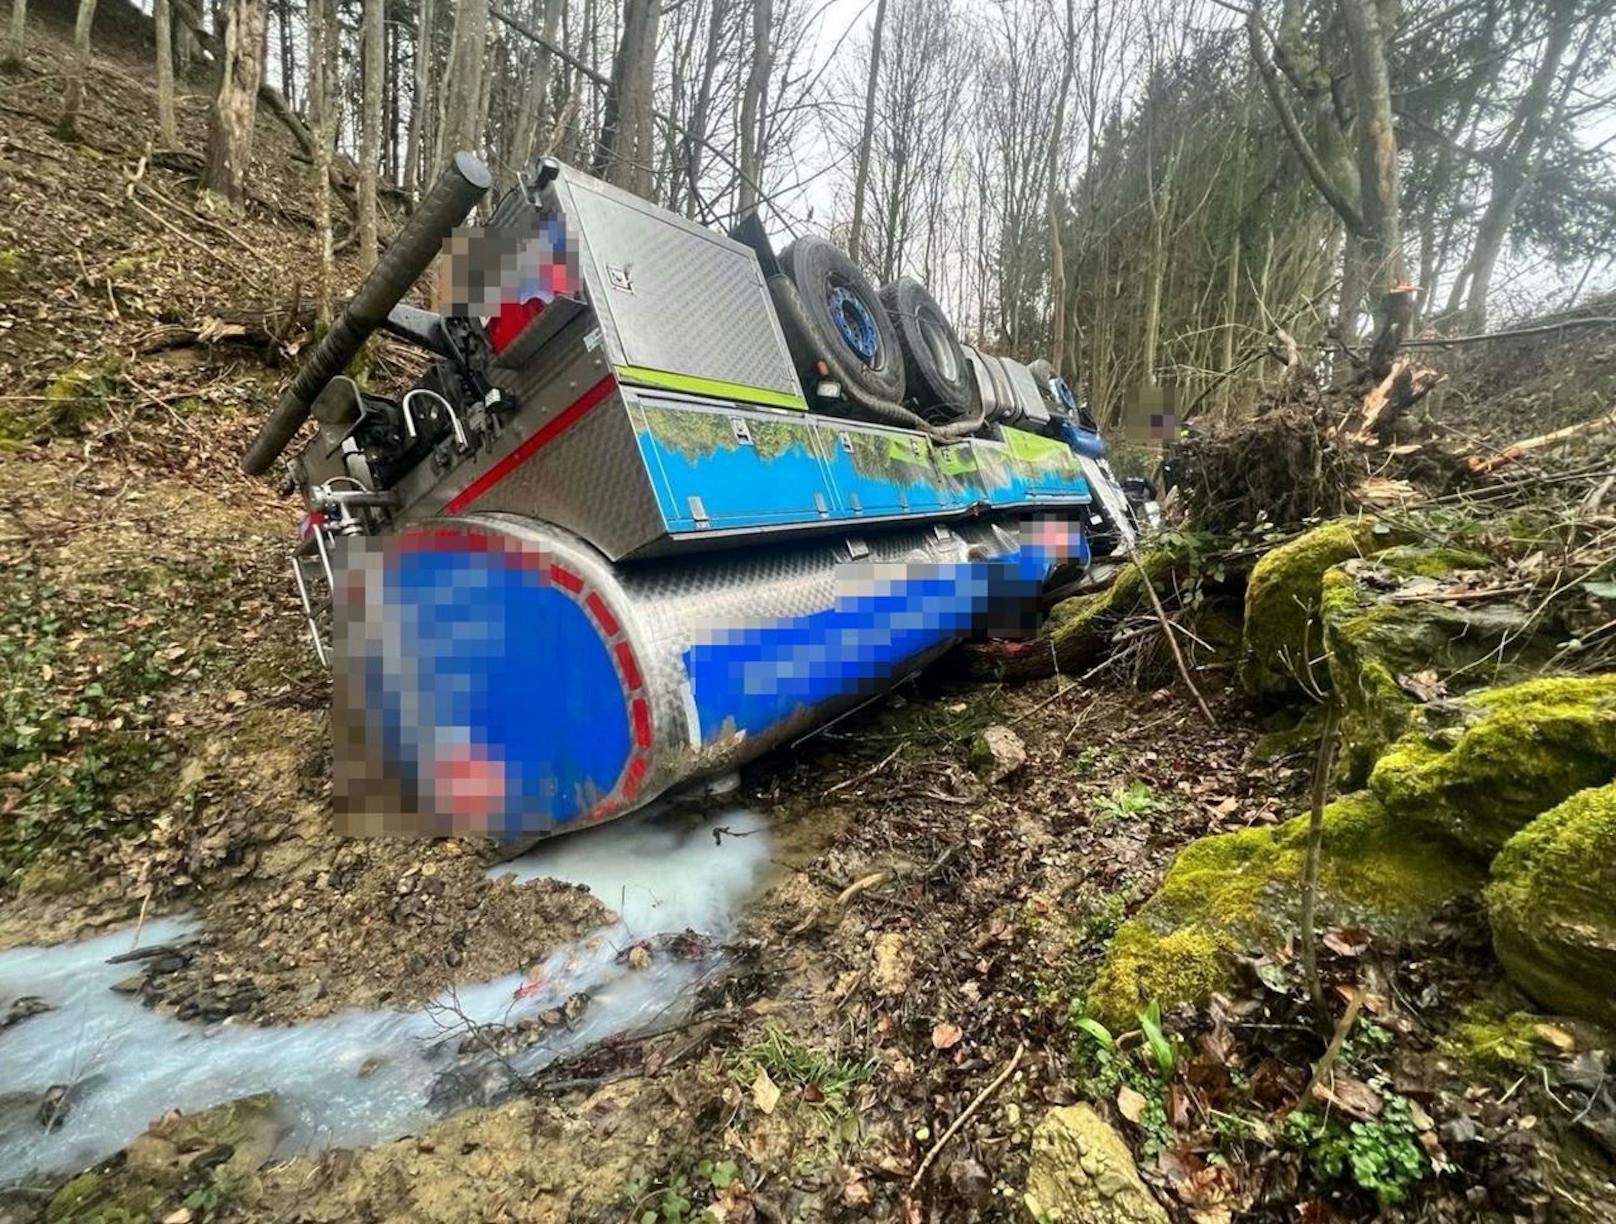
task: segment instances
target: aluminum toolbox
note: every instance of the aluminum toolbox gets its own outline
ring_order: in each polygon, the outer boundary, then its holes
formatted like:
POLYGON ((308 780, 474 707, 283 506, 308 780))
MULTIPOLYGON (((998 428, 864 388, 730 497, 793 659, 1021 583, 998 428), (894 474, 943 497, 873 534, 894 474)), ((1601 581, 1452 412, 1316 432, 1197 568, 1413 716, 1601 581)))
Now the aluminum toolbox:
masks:
POLYGON ((787 408, 807 408, 754 250, 565 165, 542 192, 537 210, 514 192, 496 214, 493 225, 511 228, 559 223, 564 227, 566 250, 552 253, 571 262, 585 303, 594 313, 602 355, 620 382, 787 408))

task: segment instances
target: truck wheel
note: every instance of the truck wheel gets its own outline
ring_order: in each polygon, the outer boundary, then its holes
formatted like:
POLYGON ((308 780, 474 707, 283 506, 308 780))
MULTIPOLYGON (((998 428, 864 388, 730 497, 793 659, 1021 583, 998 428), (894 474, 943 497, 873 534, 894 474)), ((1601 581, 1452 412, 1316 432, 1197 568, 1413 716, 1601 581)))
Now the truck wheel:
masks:
POLYGON ((974 414, 976 388, 962 347, 944 312, 921 283, 911 277, 903 277, 881 289, 881 301, 896 328, 904 363, 907 392, 917 412, 934 423, 948 423, 974 414))
POLYGON ((904 364, 899 338, 874 286, 843 252, 822 237, 806 236, 794 240, 779 256, 782 273, 791 282, 801 309, 780 314, 782 326, 810 398, 818 375, 812 366, 822 360, 847 401, 855 405, 898 405, 905 398, 904 364))

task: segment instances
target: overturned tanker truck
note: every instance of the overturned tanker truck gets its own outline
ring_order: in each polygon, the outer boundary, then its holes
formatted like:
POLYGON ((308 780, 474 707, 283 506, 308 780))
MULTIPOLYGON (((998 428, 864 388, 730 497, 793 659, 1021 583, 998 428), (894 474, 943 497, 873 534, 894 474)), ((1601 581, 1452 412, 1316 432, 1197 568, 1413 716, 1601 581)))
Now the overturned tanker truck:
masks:
POLYGON ((961 345, 937 302, 907 278, 879 290, 827 240, 802 236, 776 256, 756 220, 724 236, 549 159, 498 203, 483 227, 461 226, 491 186, 486 166, 465 152, 455 157, 291 382, 243 461, 249 474, 266 473, 312 414, 319 429, 291 460, 286 487, 306 500, 292 565, 316 651, 334 669, 336 818, 345 832, 468 831, 523 838, 581 828, 712 778, 851 709, 971 634, 1026 634, 1050 573, 1133 547, 1132 511, 1105 462, 1103 444, 1059 377, 961 345), (436 359, 420 383, 395 400, 365 390, 341 373, 378 327, 421 346, 436 359), (400 304, 445 245, 457 307, 444 315, 400 304))

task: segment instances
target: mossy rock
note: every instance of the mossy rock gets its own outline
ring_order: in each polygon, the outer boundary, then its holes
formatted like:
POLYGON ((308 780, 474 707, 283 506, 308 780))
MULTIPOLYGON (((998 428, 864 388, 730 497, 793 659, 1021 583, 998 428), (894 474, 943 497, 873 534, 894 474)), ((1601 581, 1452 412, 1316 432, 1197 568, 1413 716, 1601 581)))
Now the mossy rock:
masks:
POLYGON ((1174 553, 1158 549, 1140 553, 1138 564, 1124 563, 1105 590, 1064 600, 1049 611, 1043 634, 1052 641, 1057 665, 1062 672, 1072 673, 1086 670, 1109 648, 1112 634, 1121 621, 1149 602, 1143 575, 1148 574, 1159 593, 1178 563, 1174 553))
MULTIPOLYGON (((1198 839, 1180 852, 1151 900, 1116 933, 1087 999, 1089 1011, 1111 1025, 1127 1025, 1153 999, 1163 1005, 1198 1004, 1230 983, 1230 957, 1249 948, 1280 945, 1297 927, 1309 820, 1305 814, 1276 827, 1250 829, 1198 839)), ((1319 928, 1347 924, 1365 927, 1389 942, 1400 942, 1420 931, 1442 903, 1479 890, 1484 878, 1479 866, 1451 853, 1450 847, 1396 820, 1367 792, 1356 792, 1331 802, 1325 809, 1318 903, 1319 928)))
POLYGON ((1527 608, 1511 603, 1460 603, 1420 598, 1421 594, 1439 594, 1445 578, 1457 571, 1486 567, 1489 559, 1479 554, 1444 548, 1394 547, 1364 561, 1350 561, 1326 572, 1321 588, 1321 617, 1332 685, 1344 706, 1339 778, 1345 786, 1361 786, 1376 758, 1394 741, 1425 724, 1423 704, 1399 684, 1399 677, 1435 671, 1440 679, 1457 687, 1476 687, 1520 678, 1552 655, 1553 641, 1533 630, 1527 608))
POLYGON ((1543 814, 1509 839, 1492 864, 1492 881, 1484 893, 1496 952, 1509 975, 1532 997, 1548 1007, 1616 1028, 1616 783, 1580 791, 1543 814))
POLYGON ((1598 676, 1544 678, 1474 693, 1442 710, 1456 725, 1411 732, 1385 751, 1375 765, 1368 784, 1378 799, 1398 818, 1451 841, 1484 860, 1492 858, 1510 838, 1540 814, 1579 791, 1616 780, 1616 673, 1598 676))
POLYGON ((1540 1017, 1524 1011, 1516 1011, 1505 1014, 1494 1008, 1482 1005, 1469 1007, 1440 1044, 1444 1053, 1469 1067, 1502 1074, 1517 1073, 1539 1064, 1544 1054, 1558 1048, 1544 1034, 1557 1031, 1557 1026, 1549 1025, 1540 1017))
POLYGON ((1269 551, 1253 567, 1246 587, 1242 661, 1238 675, 1247 692, 1261 700, 1282 700, 1304 695, 1306 688, 1298 676, 1308 677, 1312 686, 1325 687, 1329 680, 1324 668, 1315 665, 1325 652, 1318 620, 1322 581, 1327 571, 1348 559, 1368 555, 1403 539, 1384 526, 1368 521, 1337 520, 1322 525, 1269 551))

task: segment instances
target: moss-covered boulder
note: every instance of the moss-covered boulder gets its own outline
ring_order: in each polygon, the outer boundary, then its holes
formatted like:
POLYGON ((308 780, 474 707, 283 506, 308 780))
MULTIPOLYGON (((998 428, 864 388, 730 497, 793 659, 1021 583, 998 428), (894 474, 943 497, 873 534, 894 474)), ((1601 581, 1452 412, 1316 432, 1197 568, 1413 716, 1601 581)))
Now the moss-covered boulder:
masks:
POLYGON ((1530 995, 1547 1007, 1616 1028, 1616 784, 1581 791, 1539 816, 1509 840, 1495 859, 1485 896, 1497 956, 1510 975, 1530 995))
MULTIPOLYGON (((1230 957, 1247 949, 1280 945, 1297 928, 1308 823, 1305 814, 1278 826, 1205 837, 1181 850, 1152 899, 1116 933, 1088 997, 1088 1010, 1109 1024, 1126 1026, 1152 999, 1166 1006, 1200 1003, 1230 981, 1230 957)), ((1457 855, 1443 842, 1392 818, 1371 793, 1357 792, 1330 803, 1325 809, 1318 906, 1319 926, 1358 924, 1395 944, 1418 931, 1443 902, 1478 891, 1485 877, 1480 867, 1457 855)))
POLYGON ((1138 564, 1126 563, 1117 572, 1112 582, 1102 590, 1064 600, 1051 609, 1042 632, 1052 644, 1058 669, 1068 673, 1086 670, 1109 648, 1112 634, 1120 622, 1149 601, 1143 576, 1147 573, 1159 592, 1170 579, 1179 560, 1170 551, 1157 549, 1141 552, 1138 564))
POLYGON ((1024 1204, 1033 1222, 1059 1221, 1063 1224, 1167 1224, 1169 1217, 1142 1182, 1126 1142, 1089 1106, 1080 1104, 1050 1110, 1034 1132, 1024 1204))
POLYGON ((1324 524, 1268 552, 1254 565, 1246 588, 1242 659, 1239 674, 1246 691, 1263 700, 1287 699, 1328 684, 1327 670, 1319 664, 1325 654, 1318 619, 1322 581, 1327 571, 1346 560, 1369 554, 1399 541, 1387 529, 1378 527, 1371 521, 1340 520, 1324 524))
POLYGON ((1616 674, 1585 677, 1549 677, 1477 692, 1438 710, 1447 724, 1407 734, 1380 756, 1369 778, 1370 790, 1399 821, 1446 838, 1484 860, 1492 858, 1512 836, 1540 814, 1581 790, 1616 780, 1616 674))
POLYGON ((1349 561, 1328 571, 1322 582, 1320 611, 1332 685, 1344 706, 1339 777, 1348 786, 1361 786, 1374 760, 1390 743, 1423 724, 1423 701, 1411 679, 1418 676, 1459 690, 1520 678, 1552 652, 1552 645, 1532 631, 1529 609, 1517 604, 1444 600, 1455 574, 1488 566, 1489 560, 1480 554, 1445 548, 1399 546, 1382 551, 1369 560, 1349 561))

